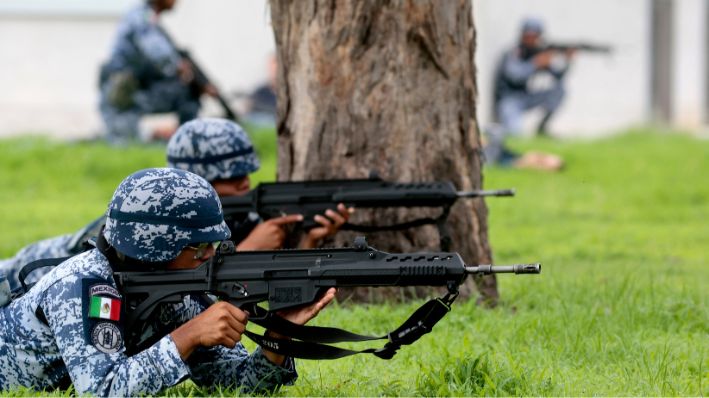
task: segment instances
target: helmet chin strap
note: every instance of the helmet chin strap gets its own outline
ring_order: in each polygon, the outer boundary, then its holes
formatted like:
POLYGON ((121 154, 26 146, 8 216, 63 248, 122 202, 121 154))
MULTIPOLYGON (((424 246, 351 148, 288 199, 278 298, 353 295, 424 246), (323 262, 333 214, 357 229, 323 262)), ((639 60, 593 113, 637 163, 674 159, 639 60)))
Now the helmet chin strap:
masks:
POLYGON ((161 269, 165 269, 169 265, 170 261, 149 262, 130 257, 120 252, 108 243, 103 234, 103 227, 97 237, 96 244, 96 248, 107 258, 112 269, 116 272, 120 270, 124 271, 128 270, 147 271, 151 271, 161 269))

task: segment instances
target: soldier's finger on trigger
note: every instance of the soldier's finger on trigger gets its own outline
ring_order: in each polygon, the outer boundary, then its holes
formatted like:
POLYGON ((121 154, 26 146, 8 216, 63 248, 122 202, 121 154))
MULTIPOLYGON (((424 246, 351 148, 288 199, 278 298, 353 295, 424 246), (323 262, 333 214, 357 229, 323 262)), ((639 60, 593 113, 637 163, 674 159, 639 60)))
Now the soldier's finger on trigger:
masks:
POLYGON ((298 222, 303 220, 303 216, 300 214, 288 214, 290 215, 286 215, 273 219, 272 220, 278 225, 283 225, 298 222))
POLYGON ((342 214, 329 209, 326 211, 326 215, 336 224, 339 225, 344 223, 345 219, 342 214))
POLYGON ((332 224, 331 220, 324 216, 320 215, 315 215, 314 218, 314 220, 320 224, 325 227, 329 226, 332 224))

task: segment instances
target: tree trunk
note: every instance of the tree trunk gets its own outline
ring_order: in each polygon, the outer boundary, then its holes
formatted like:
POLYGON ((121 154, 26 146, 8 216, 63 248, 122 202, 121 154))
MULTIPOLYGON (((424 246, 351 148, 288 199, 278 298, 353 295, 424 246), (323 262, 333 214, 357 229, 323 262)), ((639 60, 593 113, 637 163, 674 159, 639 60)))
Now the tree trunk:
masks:
MULTIPOLYGON (((475 104, 474 30, 470 0, 391 0, 340 1, 332 0, 293 1, 289 0, 270 0, 279 65, 277 86, 279 158, 278 179, 283 181, 343 178, 365 178, 375 171, 385 180, 407 182, 450 180, 461 190, 480 189, 482 184, 480 146, 475 104)), ((463 199, 452 208, 448 224, 452 239, 451 250, 458 251, 469 264, 491 263, 491 254, 487 234, 487 207, 482 199, 463 199)), ((438 250, 438 234, 436 228, 426 226, 404 231, 368 234, 369 244, 385 251, 404 252, 420 250, 438 250)), ((432 214, 432 209, 393 209, 379 210, 357 209, 352 222, 390 224, 432 214)), ((497 293, 495 277, 475 281, 484 298, 496 303, 497 293)), ((352 234, 340 233, 335 244, 342 245, 352 242, 352 234)))

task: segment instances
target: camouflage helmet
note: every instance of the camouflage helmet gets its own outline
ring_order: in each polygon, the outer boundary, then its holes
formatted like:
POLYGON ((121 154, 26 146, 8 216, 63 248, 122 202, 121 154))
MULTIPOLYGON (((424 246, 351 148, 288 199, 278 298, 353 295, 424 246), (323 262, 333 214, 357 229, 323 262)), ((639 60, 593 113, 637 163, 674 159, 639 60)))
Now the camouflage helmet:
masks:
POLYGON ((528 17, 523 21, 521 30, 523 34, 526 32, 531 33, 542 34, 544 29, 544 24, 541 19, 534 17, 528 17))
POLYGON ((139 171, 132 174, 123 180, 116 190, 106 212, 106 224, 104 230, 104 236, 109 244, 126 256, 148 262, 160 262, 175 259, 186 245, 193 243, 212 242, 229 238, 230 232, 223 219, 223 214, 220 201, 212 186, 202 178, 190 172, 167 168, 153 168, 139 171))
POLYGON ((257 170, 260 166, 258 158, 246 133, 239 125, 229 120, 216 118, 200 118, 184 123, 171 138, 167 147, 167 166, 190 171, 201 176, 210 182, 219 179, 229 179, 243 177, 257 170))

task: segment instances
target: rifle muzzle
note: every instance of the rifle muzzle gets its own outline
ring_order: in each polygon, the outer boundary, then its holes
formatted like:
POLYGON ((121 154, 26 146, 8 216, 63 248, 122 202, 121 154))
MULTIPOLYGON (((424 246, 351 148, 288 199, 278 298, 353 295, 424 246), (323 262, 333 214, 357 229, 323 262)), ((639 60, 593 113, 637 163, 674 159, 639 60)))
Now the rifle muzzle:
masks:
POLYGON ((532 263, 530 264, 520 264, 496 266, 492 265, 465 266, 466 271, 471 274, 484 274, 503 273, 526 274, 537 274, 541 273, 541 263, 532 263))

